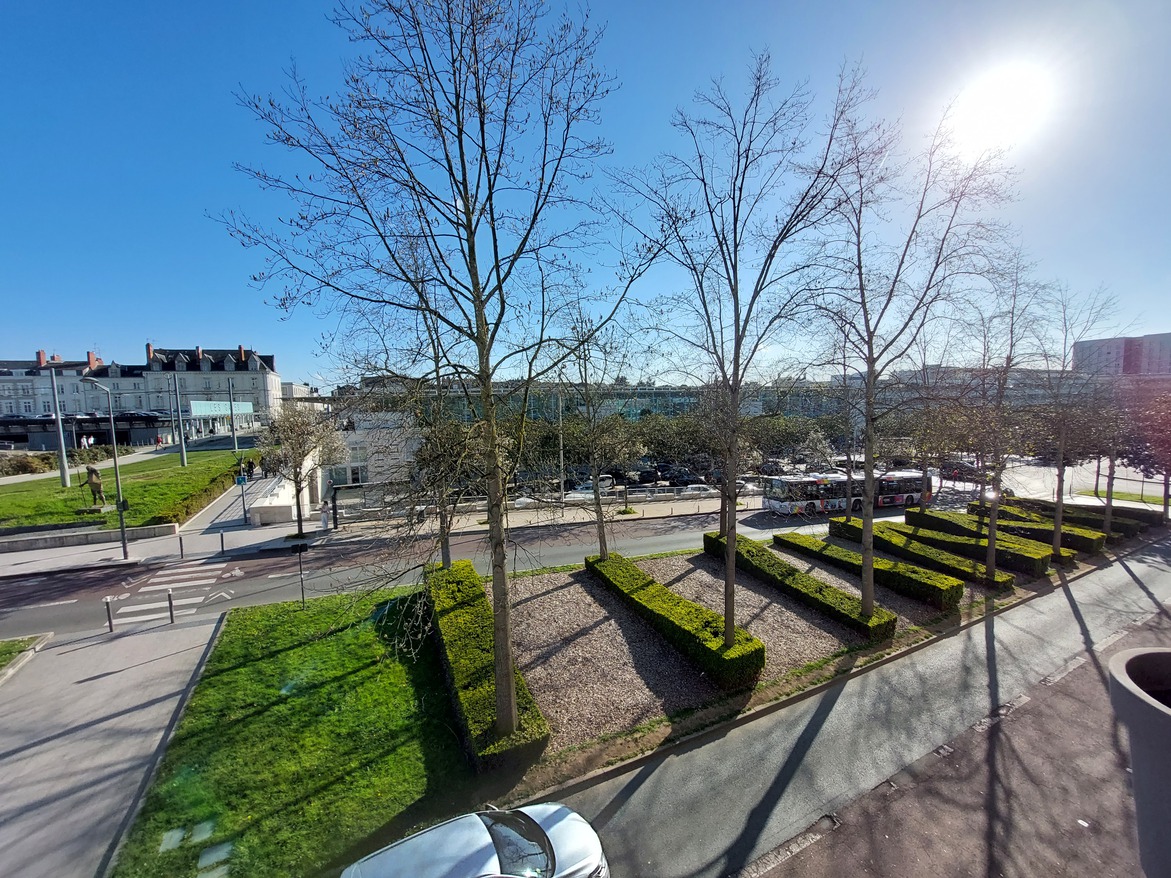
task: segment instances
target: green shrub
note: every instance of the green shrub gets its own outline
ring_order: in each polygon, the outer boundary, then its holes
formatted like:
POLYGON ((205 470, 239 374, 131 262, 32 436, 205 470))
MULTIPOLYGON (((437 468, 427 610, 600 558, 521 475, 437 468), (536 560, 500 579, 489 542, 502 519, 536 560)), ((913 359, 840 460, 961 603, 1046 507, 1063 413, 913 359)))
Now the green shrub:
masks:
MULTIPOLYGON (((1005 522, 1015 524, 1019 522, 1047 525, 1052 528, 1054 521, 1052 514, 1048 516, 1038 511, 1033 511, 1011 504, 1007 504, 999 506, 998 517, 998 526, 1005 522)), ((1107 541, 1114 541, 1135 536, 1146 527, 1140 522, 1117 517, 1112 517, 1111 532, 1107 536, 1107 541)), ((1104 516, 1075 515, 1063 515, 1063 531, 1079 526, 1102 532, 1104 525, 1104 516)), ((968 504, 968 513, 979 518, 988 518, 989 507, 976 501, 968 504)))
MULTIPOLYGON (((807 605, 843 623, 873 640, 885 640, 893 636, 897 619, 894 613, 877 605, 869 616, 863 615, 860 599, 801 571, 787 563, 763 544, 743 536, 737 536, 736 566, 807 605)), ((714 533, 704 533, 704 551, 721 559, 725 558, 726 538, 714 533)))
MULTIPOLYGON (((961 579, 912 565, 875 558, 873 565, 875 582, 898 593, 924 602, 941 610, 955 610, 965 590, 961 579)), ((861 554, 825 542, 809 535, 797 533, 776 533, 773 538, 775 544, 814 558, 823 560, 837 567, 861 575, 863 566, 861 554)))
POLYGON ((456 715, 461 725, 462 737, 477 771, 532 762, 548 742, 550 731, 519 670, 515 670, 517 707, 519 720, 517 731, 503 738, 497 737, 495 726, 494 638, 492 610, 481 579, 470 561, 455 561, 450 568, 428 568, 424 577, 456 715))
MULTIPOLYGON (((1157 510, 1151 510, 1132 507, 1115 507, 1112 517, 1112 529, 1123 533, 1130 537, 1136 536, 1151 526, 1158 526, 1161 522, 1161 513, 1157 510)), ((1063 508, 1063 521, 1100 529, 1104 523, 1103 507, 1099 506, 1091 507, 1065 504, 1063 508)), ((1056 510, 1055 503, 1048 501, 1022 498, 1014 499, 1014 506, 1040 513, 1052 521, 1056 510)))
MULTIPOLYGON (((915 541, 907 535, 887 529, 885 523, 876 522, 874 528, 874 546, 884 551, 912 561, 923 567, 939 571, 967 581, 982 584, 987 584, 987 567, 980 561, 915 541)), ((829 535, 857 542, 861 541, 862 530, 860 521, 855 518, 848 521, 841 517, 829 519, 829 535)), ((1011 589, 1015 584, 1015 575, 997 568, 994 580, 994 586, 1001 589, 1011 589)))
POLYGON ((709 609, 679 596, 647 575, 632 562, 613 552, 605 562, 594 556, 586 559, 586 567, 607 586, 623 597, 636 612, 645 619, 677 649, 722 689, 733 690, 747 687, 758 677, 765 664, 765 645, 742 628, 735 627, 735 643, 729 648, 724 645, 724 617, 709 609))
MULTIPOLYGON (((1051 546, 1006 535, 998 535, 996 546, 996 565, 1033 576, 1043 576, 1054 557, 1051 546)), ((942 532, 907 524, 884 522, 883 527, 919 542, 971 558, 983 560, 987 553, 987 538, 942 532)), ((1071 550, 1061 549, 1067 556, 1062 561, 1071 560, 1074 554, 1071 550)))
MULTIPOLYGON (((912 509, 903 514, 908 524, 940 531, 964 535, 986 536, 986 521, 979 517, 960 513, 916 510, 912 509)), ((1105 543, 1105 533, 1071 525, 1063 525, 1061 532, 1061 545, 1066 548, 1091 554, 1100 553, 1105 543)), ((998 521, 998 541, 1006 534, 1040 542, 1051 543, 1054 532, 1053 524, 1040 524, 1029 522, 998 521)))

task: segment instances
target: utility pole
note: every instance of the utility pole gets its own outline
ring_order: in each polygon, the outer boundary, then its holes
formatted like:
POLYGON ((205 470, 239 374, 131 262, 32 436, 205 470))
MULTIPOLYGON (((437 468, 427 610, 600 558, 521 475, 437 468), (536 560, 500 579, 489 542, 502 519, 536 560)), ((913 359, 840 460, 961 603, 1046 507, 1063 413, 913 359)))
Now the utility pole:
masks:
POLYGON ((229 409, 230 424, 233 444, 233 450, 239 460, 239 451, 237 437, 236 422, 234 412, 233 379, 228 377, 229 409))
POLYGON ((55 417, 58 447, 58 456, 61 485, 66 488, 70 487, 70 479, 67 456, 64 441, 64 431, 62 415, 59 397, 56 370, 51 368, 50 370, 54 417, 55 417))
POLYGON ((559 380, 558 391, 558 412, 559 434, 559 467, 560 471, 559 486, 559 498, 561 503, 564 504, 565 498, 565 485, 566 475, 565 471, 564 448, 563 411, 563 385, 559 380))
POLYGON ((185 434, 182 415, 181 399, 179 393, 178 377, 176 373, 172 373, 175 405, 178 422, 179 441, 181 466, 185 468, 188 464, 185 434))

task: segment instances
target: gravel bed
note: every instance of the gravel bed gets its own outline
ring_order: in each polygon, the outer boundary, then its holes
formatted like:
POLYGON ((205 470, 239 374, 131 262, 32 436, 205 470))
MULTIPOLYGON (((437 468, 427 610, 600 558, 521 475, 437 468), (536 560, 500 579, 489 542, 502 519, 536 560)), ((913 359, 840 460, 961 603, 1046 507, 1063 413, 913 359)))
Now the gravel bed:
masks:
POLYGON ((552 730, 550 752, 587 742, 605 734, 626 730, 660 716, 707 703, 717 697, 720 691, 617 597, 584 571, 512 578, 513 634, 518 666, 552 730))
MULTIPOLYGON (((742 572, 737 573, 736 608, 737 623, 764 642, 766 649, 765 679, 773 679, 792 669, 832 654, 845 647, 863 643, 862 636, 742 572)), ((723 610, 723 564, 701 551, 697 554, 645 560, 637 563, 640 568, 676 593, 722 614, 723 610)))

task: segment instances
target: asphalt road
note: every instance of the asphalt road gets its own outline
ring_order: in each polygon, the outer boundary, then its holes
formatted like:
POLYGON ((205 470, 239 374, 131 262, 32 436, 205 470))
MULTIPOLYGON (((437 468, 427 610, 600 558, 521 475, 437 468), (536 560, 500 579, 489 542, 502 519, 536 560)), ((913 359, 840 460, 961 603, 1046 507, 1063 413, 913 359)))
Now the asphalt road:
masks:
POLYGON ((949 741, 1079 655, 1171 602, 1171 539, 1140 550, 1114 564, 1041 597, 769 715, 732 728, 724 727, 601 783, 562 797, 598 828, 617 878, 670 878, 688 876, 715 878, 737 872, 910 764, 949 741))
MULTIPOLYGON (((105 601, 108 597, 115 625, 168 618, 167 591, 171 590, 177 619, 221 612, 232 607, 301 599, 301 574, 295 554, 213 556, 183 562, 52 573, 0 580, 0 639, 52 630, 60 633, 92 630, 107 623, 105 601)), ((336 543, 313 549, 302 556, 306 598, 359 587, 417 581, 418 565, 428 557, 431 544, 420 541, 411 546, 368 543, 336 543)), ((580 563, 585 555, 596 550, 596 533, 593 524, 569 524, 515 529, 510 543, 510 567, 515 570, 580 563)), ((612 550, 635 555, 701 546, 703 532, 717 526, 717 514, 616 521, 610 529, 612 550)), ((482 572, 488 569, 488 547, 484 533, 456 536, 451 547, 454 557, 471 559, 482 572)), ((747 535, 763 537, 777 529, 780 519, 757 512, 744 515, 740 525, 747 535)))

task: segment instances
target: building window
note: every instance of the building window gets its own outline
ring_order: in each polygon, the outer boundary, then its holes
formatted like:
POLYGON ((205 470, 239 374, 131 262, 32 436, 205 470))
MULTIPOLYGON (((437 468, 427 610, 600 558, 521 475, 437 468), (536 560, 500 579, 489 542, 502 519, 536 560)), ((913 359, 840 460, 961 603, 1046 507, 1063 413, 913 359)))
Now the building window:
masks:
POLYGON ((32 404, 31 400, 24 400, 22 403, 22 407, 23 413, 27 414, 31 414, 33 410, 32 404))
POLYGON ((7 414, 14 414, 14 405, 12 401, 8 401, 4 403, 4 412, 7 414))
POLYGON ((52 406, 50 402, 46 401, 42 403, 42 407, 43 413, 52 413, 52 406))
POLYGON ((205 378, 203 384, 205 390, 211 390, 212 386, 212 382, 210 378, 205 378))
POLYGON ((112 382, 111 387, 112 390, 118 390, 119 388, 119 382, 112 382))

